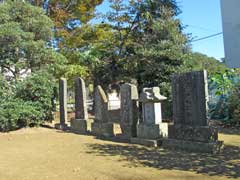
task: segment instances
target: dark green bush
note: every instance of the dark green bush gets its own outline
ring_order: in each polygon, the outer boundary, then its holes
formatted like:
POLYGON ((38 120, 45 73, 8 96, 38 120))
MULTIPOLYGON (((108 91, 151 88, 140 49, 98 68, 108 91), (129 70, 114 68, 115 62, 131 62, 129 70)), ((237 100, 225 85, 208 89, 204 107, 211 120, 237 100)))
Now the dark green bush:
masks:
POLYGON ((229 113, 231 117, 231 123, 238 124, 240 125, 240 89, 238 85, 234 87, 230 94, 229 101, 229 113))
POLYGON ((47 120, 51 120, 52 118, 53 104, 54 88, 56 87, 56 83, 51 75, 44 71, 39 71, 29 76, 24 80, 20 82, 16 85, 16 97, 21 99, 24 101, 31 102, 35 104, 37 103, 39 108, 44 114, 42 118, 43 119, 47 120))
POLYGON ((23 127, 31 126, 35 126, 41 124, 45 120, 50 120, 52 116, 53 104, 52 102, 54 93, 55 83, 51 75, 43 71, 38 72, 34 73, 29 76, 21 81, 14 83, 11 87, 10 83, 6 81, 4 77, 0 76, 0 131, 8 131, 17 129, 23 127))
POLYGON ((43 114, 42 110, 38 107, 38 103, 26 102, 20 99, 7 99, 9 100, 2 101, 0 107, 0 131, 8 131, 17 129, 23 127, 30 126, 34 126, 38 125, 43 121, 42 117, 44 117, 43 114))

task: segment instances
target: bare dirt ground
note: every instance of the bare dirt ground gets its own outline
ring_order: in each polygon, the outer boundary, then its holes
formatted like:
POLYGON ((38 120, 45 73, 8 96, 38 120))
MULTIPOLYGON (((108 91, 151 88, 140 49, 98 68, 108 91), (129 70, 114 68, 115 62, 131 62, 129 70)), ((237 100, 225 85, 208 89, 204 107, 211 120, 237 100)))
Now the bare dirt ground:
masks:
POLYGON ((234 134, 225 132, 220 135, 220 139, 225 141, 226 148, 221 155, 199 154, 172 151, 160 149, 149 148, 141 146, 100 140, 92 136, 87 136, 58 131, 53 129, 41 128, 35 128, 31 129, 24 129, 9 133, 0 133, 0 179, 3 180, 95 180, 155 180, 165 179, 169 180, 174 179, 205 180, 240 179, 240 134, 234 134))

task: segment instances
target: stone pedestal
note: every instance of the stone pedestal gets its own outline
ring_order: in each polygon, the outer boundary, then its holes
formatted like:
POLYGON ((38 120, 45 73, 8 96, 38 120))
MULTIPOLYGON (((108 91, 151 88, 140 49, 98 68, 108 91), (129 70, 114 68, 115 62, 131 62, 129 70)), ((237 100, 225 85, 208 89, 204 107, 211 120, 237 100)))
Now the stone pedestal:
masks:
POLYGON ((161 138, 165 137, 164 138, 168 137, 168 123, 163 123, 148 125, 142 123, 137 126, 137 136, 138 138, 151 139, 157 139, 161 138))
POLYGON ((96 122, 96 121, 92 123, 91 126, 92 134, 97 136, 112 137, 114 136, 114 124, 112 123, 108 123, 96 122))
POLYGON ((71 130, 75 132, 83 134, 87 133, 87 120, 81 119, 72 119, 71 122, 71 130))
POLYGON ((138 124, 137 127, 137 138, 132 138, 130 142, 149 146, 155 146, 155 148, 158 144, 158 139, 168 137, 168 124, 166 123, 162 123, 161 106, 161 101, 166 99, 166 97, 160 95, 160 90, 157 86, 153 88, 144 88, 143 91, 140 96, 140 100, 142 103, 142 117, 143 121, 138 124))

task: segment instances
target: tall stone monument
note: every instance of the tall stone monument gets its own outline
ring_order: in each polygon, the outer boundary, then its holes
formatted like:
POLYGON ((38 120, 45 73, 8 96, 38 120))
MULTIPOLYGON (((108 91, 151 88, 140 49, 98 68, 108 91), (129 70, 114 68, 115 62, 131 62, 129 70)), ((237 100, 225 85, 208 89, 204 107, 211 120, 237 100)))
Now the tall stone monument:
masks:
POLYGON ((154 87, 152 88, 144 88, 141 94, 140 93, 140 97, 139 101, 142 102, 142 119, 143 121, 138 124, 137 127, 137 138, 132 138, 130 142, 144 145, 155 146, 155 148, 158 144, 158 139, 162 138, 166 138, 168 135, 168 123, 164 123, 162 122, 161 103, 162 101, 168 99, 160 94, 160 90, 159 87, 154 87))
POLYGON ((94 109, 95 117, 94 121, 91 126, 92 130, 92 133, 99 136, 104 136, 109 137, 114 135, 113 128, 113 124, 109 122, 108 106, 108 100, 106 95, 104 91, 101 86, 97 86, 95 90, 94 99, 94 109))
POLYGON ((137 87, 135 85, 126 83, 128 84, 123 84, 120 89, 121 103, 121 119, 120 124, 123 136, 127 138, 136 137, 137 135, 137 130, 138 114, 139 110, 138 97, 139 99, 137 87))
POLYGON ((218 141, 218 130, 208 125, 207 112, 208 93, 207 72, 205 71, 200 71, 198 72, 191 72, 183 74, 177 74, 173 75, 172 80, 172 86, 173 108, 173 115, 174 125, 169 126, 168 140, 162 142, 163 146, 167 147, 199 152, 206 152, 215 153, 219 152, 222 146, 222 142, 218 141))
POLYGON ((63 130, 67 128, 67 123, 66 125, 67 119, 67 80, 65 78, 61 78, 59 81, 59 94, 60 110, 60 124, 56 124, 55 126, 57 129, 61 129, 63 130))
POLYGON ((81 133, 86 133, 87 131, 87 123, 88 117, 87 104, 86 89, 84 80, 80 78, 76 78, 75 81, 75 119, 72 119, 71 122, 71 129, 74 131, 81 133))

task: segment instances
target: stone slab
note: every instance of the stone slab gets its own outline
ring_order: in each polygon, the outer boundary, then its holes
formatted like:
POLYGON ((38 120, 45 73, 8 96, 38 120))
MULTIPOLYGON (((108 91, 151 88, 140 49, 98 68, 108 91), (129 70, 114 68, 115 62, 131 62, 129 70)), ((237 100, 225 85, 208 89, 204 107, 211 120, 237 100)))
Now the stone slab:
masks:
POLYGON ((138 118, 139 107, 138 98, 138 93, 137 86, 134 86, 136 85, 126 83, 126 84, 121 85, 120 91, 121 97, 121 120, 120 122, 123 135, 129 138, 129 139, 132 137, 136 137, 137 133, 136 131, 137 127, 136 128, 139 116, 138 118))
POLYGON ((87 120, 81 119, 72 119, 71 122, 71 130, 75 132, 82 133, 84 134, 87 133, 87 120))
POLYGON ((75 79, 75 118, 78 119, 88 119, 87 103, 86 90, 85 84, 84 80, 78 77, 78 78, 75 79))
POLYGON ((216 154, 220 153, 223 147, 223 141, 209 142, 204 142, 188 141, 184 140, 168 139, 160 139, 158 143, 161 147, 170 149, 188 151, 188 152, 197 153, 209 153, 216 154))
POLYGON ((196 127, 190 126, 174 125, 170 125, 168 135, 169 139, 187 140, 189 141, 208 142, 213 142, 218 140, 218 131, 216 128, 209 126, 200 126, 196 127))
POLYGON ((147 139, 137 138, 131 138, 130 141, 130 143, 135 144, 136 144, 152 147, 158 147, 158 140, 147 139))
POLYGON ((61 123, 64 127, 64 125, 67 121, 67 80, 65 78, 61 78, 59 81, 59 100, 60 106, 59 104, 60 108, 60 125, 61 123))
POLYGON ((190 72, 182 74, 176 74, 172 76, 172 82, 173 112, 173 116, 174 124, 188 125, 193 126, 208 126, 207 114, 208 90, 207 73, 205 70, 203 71, 190 72))
POLYGON ((142 123, 141 123, 137 125, 137 136, 138 138, 149 139, 156 139, 166 137, 168 137, 168 123, 161 123, 157 124, 149 125, 142 123))
POLYGON ((108 107, 108 100, 106 95, 102 87, 100 85, 96 87, 94 95, 94 109, 95 119, 100 122, 105 123, 109 122, 108 107))
POLYGON ((114 136, 114 124, 112 123, 107 123, 97 122, 93 122, 91 125, 92 134, 96 135, 97 136, 101 136, 110 137, 114 136))

